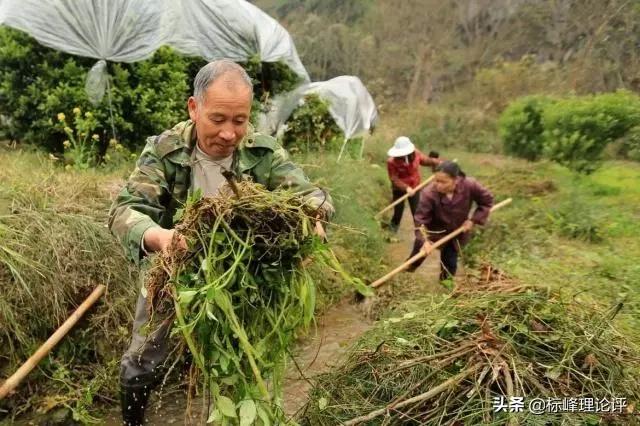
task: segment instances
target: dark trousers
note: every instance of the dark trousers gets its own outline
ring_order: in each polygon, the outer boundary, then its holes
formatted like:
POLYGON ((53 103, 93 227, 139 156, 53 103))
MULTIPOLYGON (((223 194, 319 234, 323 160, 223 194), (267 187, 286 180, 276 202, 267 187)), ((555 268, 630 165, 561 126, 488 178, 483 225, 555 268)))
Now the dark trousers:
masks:
MULTIPOLYGON (((393 216, 391 220, 391 226, 398 229, 404 210, 404 202, 398 204, 394 208, 394 212, 393 216)), ((415 215, 417 208, 419 200, 419 192, 408 198, 408 201, 412 216, 415 215)), ((393 201, 395 201, 404 195, 406 195, 406 191, 393 187, 392 188, 392 197, 393 201)))
MULTIPOLYGON (((454 276, 457 270, 458 249, 459 245, 457 239, 453 239, 440 247, 440 281, 443 281, 454 276)), ((425 242, 416 238, 410 257, 412 257, 418 253, 425 242)), ((423 257, 412 264, 409 268, 409 270, 414 270, 422 264, 425 258, 423 257)))
MULTIPOLYGON (((121 360, 120 381, 123 388, 138 390, 142 389, 148 393, 163 377, 165 370, 165 363, 170 353, 172 346, 169 337, 174 318, 172 310, 165 305, 155 309, 151 319, 149 315, 149 299, 139 292, 136 306, 131 341, 121 360)), ((138 283, 139 288, 144 285, 148 271, 153 262, 153 256, 148 258, 143 262, 140 273, 138 283)))
POLYGON ((121 387, 129 389, 142 390, 146 393, 150 392, 162 378, 165 368, 164 364, 171 350, 169 335, 173 321, 173 317, 155 313, 153 320, 149 323, 148 304, 148 299, 140 294, 137 301, 131 343, 121 359, 121 371, 120 377, 121 387))

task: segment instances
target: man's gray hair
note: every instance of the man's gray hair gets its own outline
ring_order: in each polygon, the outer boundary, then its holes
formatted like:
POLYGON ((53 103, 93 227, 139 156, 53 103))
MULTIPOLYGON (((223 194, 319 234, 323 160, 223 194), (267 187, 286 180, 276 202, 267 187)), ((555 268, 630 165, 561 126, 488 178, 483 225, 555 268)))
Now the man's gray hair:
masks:
POLYGON ((222 76, 228 74, 233 74, 237 77, 250 88, 253 96, 253 84, 251 79, 243 67, 228 59, 221 59, 210 62, 201 68, 197 74, 194 81, 194 90, 193 95, 198 102, 203 102, 207 88, 216 80, 222 76))

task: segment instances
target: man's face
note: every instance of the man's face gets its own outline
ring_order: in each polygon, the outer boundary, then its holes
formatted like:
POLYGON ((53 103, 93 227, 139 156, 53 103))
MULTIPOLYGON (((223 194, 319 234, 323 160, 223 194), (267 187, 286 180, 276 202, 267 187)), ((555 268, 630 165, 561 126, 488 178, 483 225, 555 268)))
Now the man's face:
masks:
POLYGON ((199 147, 205 153, 214 158, 222 158, 230 156, 246 134, 249 120, 252 100, 251 89, 237 76, 231 74, 221 76, 208 87, 202 102, 198 102, 193 96, 188 99, 189 116, 195 125, 199 147))
POLYGON ((435 187, 438 192, 444 194, 450 194, 454 192, 456 184, 456 179, 443 172, 436 172, 434 177, 435 187))

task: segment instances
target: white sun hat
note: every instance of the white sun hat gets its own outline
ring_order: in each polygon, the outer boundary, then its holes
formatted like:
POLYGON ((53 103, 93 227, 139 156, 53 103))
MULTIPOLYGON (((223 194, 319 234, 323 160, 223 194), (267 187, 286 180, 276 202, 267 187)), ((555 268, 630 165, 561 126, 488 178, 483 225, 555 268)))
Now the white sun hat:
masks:
POLYGON ((402 157, 410 154, 415 151, 415 146, 407 136, 401 136, 396 139, 392 148, 388 150, 388 156, 393 157, 402 157))

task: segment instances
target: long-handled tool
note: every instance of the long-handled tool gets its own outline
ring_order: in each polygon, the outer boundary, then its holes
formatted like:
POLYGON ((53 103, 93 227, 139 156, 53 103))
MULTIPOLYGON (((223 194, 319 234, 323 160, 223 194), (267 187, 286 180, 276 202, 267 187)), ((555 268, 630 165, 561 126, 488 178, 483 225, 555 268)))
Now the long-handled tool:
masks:
POLYGON ((56 331, 16 372, 4 382, 0 388, 0 400, 4 399, 38 364, 59 342, 69 331, 92 305, 99 299, 106 289, 105 285, 98 285, 89 296, 76 310, 56 331))
MULTIPOLYGON (((421 258, 428 256, 429 252, 422 250, 421 251, 387 274, 377 280, 370 285, 373 288, 377 288, 389 280, 393 276, 402 271, 421 258)), ((446 236, 436 242, 430 246, 430 251, 439 247, 445 244, 460 234, 464 232, 464 227, 461 226, 446 236)), ((510 203, 513 199, 509 198, 493 206, 490 211, 493 212, 510 203)))
MULTIPOLYGON (((403 202, 413 194, 406 193, 406 194, 402 196, 394 201, 389 205, 377 213, 374 217, 379 217, 385 212, 391 209, 397 205, 403 202)), ((419 184, 414 188, 414 195, 416 193, 430 183, 434 179, 434 174, 419 184)))
MULTIPOLYGON (((377 218, 387 211, 394 207, 398 204, 402 202, 412 195, 408 193, 399 198, 383 209, 377 213, 374 217, 377 218)), ((415 194, 427 185, 434 179, 434 175, 432 175, 419 184, 413 189, 415 194)), ((452 160, 453 162, 457 162, 458 160, 457 158, 452 160)))

